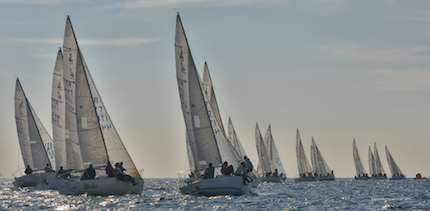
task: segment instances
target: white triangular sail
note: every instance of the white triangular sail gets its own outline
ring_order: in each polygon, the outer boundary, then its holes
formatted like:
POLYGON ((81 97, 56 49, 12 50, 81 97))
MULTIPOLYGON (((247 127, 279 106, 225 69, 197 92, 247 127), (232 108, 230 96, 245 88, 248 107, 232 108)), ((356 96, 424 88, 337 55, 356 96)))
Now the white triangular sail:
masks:
POLYGON ((328 175, 332 174, 330 169, 319 150, 312 136, 311 155, 311 160, 314 172, 314 174, 319 176, 322 175, 328 175))
POLYGON ((369 167, 369 171, 370 175, 375 176, 376 174, 375 159, 370 146, 369 145, 368 152, 369 167))
POLYGON ((46 163, 55 168, 55 155, 53 143, 51 138, 46 130, 26 97, 19 80, 17 78, 16 83, 14 100, 15 108, 15 117, 16 123, 19 142, 24 163, 25 166, 29 165, 31 168, 40 170, 45 168, 46 163))
POLYGON ((270 157, 269 158, 268 152, 261 134, 258 124, 256 124, 255 134, 256 144, 257 151, 259 159, 259 164, 261 168, 263 175, 267 173, 273 173, 275 169, 275 168, 270 157))
POLYGON ((69 55, 65 63, 69 64, 65 71, 69 70, 69 74, 68 78, 74 78, 74 87, 67 87, 74 93, 72 101, 74 106, 74 118, 70 118, 73 121, 71 125, 76 124, 77 138, 76 143, 79 143, 81 152, 82 160, 84 165, 92 163, 95 166, 104 166, 108 161, 113 162, 123 162, 123 166, 131 172, 133 177, 140 178, 138 171, 122 142, 113 124, 103 103, 100 95, 97 90, 76 40, 69 17, 67 19, 65 34, 64 49, 65 55, 69 55), (71 36, 75 42, 70 41, 71 36), (67 49, 71 52, 66 53, 67 49))
POLYGON ((376 143, 375 141, 374 146, 374 152, 373 156, 374 154, 375 164, 375 174, 378 175, 384 175, 386 174, 381 162, 377 148, 376 143))
POLYGON ((216 119, 211 107, 202 88, 202 84, 191 54, 183 27, 182 23, 178 14, 177 19, 175 41, 176 71, 180 100, 187 132, 190 143, 194 161, 194 167, 197 169, 202 169, 207 167, 208 163, 215 165, 219 165, 225 161, 230 162, 235 168, 237 165, 237 160, 225 136, 220 131, 219 124, 216 119))
POLYGON ((52 124, 53 136, 53 140, 55 147, 55 151, 56 169, 60 169, 61 165, 65 168, 69 168, 67 160, 66 135, 66 110, 63 73, 64 73, 63 60, 63 55, 61 49, 58 51, 55 65, 53 74, 53 78, 51 100, 52 124))
POLYGON ((298 166, 299 173, 300 177, 307 176, 310 174, 312 174, 312 169, 307 158, 305 153, 304 150, 299 132, 298 128, 297 130, 296 137, 296 151, 298 166))
POLYGON ((358 177, 366 175, 366 172, 362 164, 358 151, 355 140, 354 138, 353 143, 353 154, 354 162, 356 170, 357 176, 358 177))
POLYGON ((240 158, 242 158, 247 155, 243 147, 235 130, 232 122, 231 118, 229 118, 228 127, 228 139, 231 143, 233 147, 238 154, 239 154, 240 158))
POLYGON ((271 130, 271 125, 269 125, 264 138, 264 143, 267 149, 268 155, 272 162, 275 169, 277 169, 279 174, 285 174, 285 171, 283 166, 273 138, 271 130))
POLYGON ((393 176, 404 176, 403 172, 400 169, 394 160, 390 152, 389 151, 387 146, 385 146, 385 148, 387 159, 390 169, 391 172, 393 176))
POLYGON ((203 76, 202 87, 205 93, 209 103, 211 107, 217 123, 219 124, 218 126, 221 132, 224 136, 225 137, 227 137, 224 128, 220 114, 218 104, 216 98, 215 92, 213 86, 212 80, 210 75, 208 67, 207 62, 205 62, 203 76))

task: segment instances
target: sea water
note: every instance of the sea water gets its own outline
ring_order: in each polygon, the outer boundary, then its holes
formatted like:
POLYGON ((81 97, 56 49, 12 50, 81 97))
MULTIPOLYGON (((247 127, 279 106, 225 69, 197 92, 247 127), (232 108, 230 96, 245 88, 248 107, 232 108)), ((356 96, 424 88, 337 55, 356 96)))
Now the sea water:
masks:
POLYGON ((178 179, 145 179, 144 192, 139 195, 112 196, 106 197, 85 195, 74 196, 62 195, 52 190, 37 190, 33 188, 15 188, 12 183, 14 179, 0 179, 0 210, 38 210, 42 209, 49 210, 430 210, 430 180, 424 179, 420 180, 410 179, 394 181, 388 180, 379 180, 357 181, 347 178, 339 178, 333 181, 304 182, 296 183, 290 178, 284 183, 260 183, 257 188, 253 188, 251 193, 241 196, 222 196, 210 197, 182 195, 178 189, 184 184, 178 179))

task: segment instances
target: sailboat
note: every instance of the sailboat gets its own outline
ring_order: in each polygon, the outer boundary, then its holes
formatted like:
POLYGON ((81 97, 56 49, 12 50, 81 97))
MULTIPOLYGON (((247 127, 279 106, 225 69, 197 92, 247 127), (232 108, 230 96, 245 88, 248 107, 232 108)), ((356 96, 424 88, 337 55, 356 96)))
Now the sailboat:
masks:
POLYGON ((295 182, 308 181, 315 181, 315 176, 314 178, 313 172, 305 153, 304 150, 299 132, 298 128, 296 134, 296 152, 297 160, 298 164, 299 178, 294 178, 295 182))
MULTIPOLYGON (((372 176, 371 178, 374 179, 387 179, 387 177, 384 169, 381 162, 377 148, 376 143, 374 143, 374 152, 371 160, 370 153, 369 156, 369 165, 371 165, 371 167, 369 167, 373 170, 370 172, 372 176)), ((369 148, 369 149, 371 153, 370 146, 369 148)))
POLYGON ((391 176, 390 180, 396 180, 405 179, 405 176, 396 163, 391 155, 391 154, 388 149, 386 145, 385 148, 387 159, 390 168, 391 174, 392 172, 392 178, 391 176))
POLYGON ((18 78, 17 78, 16 83, 14 100, 15 108, 15 117, 19 142, 25 167, 29 166, 33 171, 33 173, 16 178, 13 184, 17 187, 35 186, 44 183, 45 179, 51 178, 55 178, 55 172, 45 172, 45 168, 48 164, 48 167, 55 166, 54 151, 53 143, 51 138, 39 119, 27 98, 25 94, 18 78))
POLYGON ((264 140, 261 136, 259 128, 257 123, 256 128, 256 144, 260 162, 260 166, 262 171, 261 180, 264 182, 282 182, 286 180, 286 175, 275 144, 273 138, 271 131, 271 126, 269 125, 265 135, 264 140))
POLYGON ((316 177, 317 180, 331 181, 336 179, 335 178, 333 171, 331 170, 330 169, 319 150, 313 137, 312 136, 311 155, 311 161, 313 169, 313 172, 316 177))
MULTIPOLYGON (((59 137, 58 142, 66 142, 59 146, 62 154, 61 164, 69 167, 73 169, 77 172, 82 172, 88 165, 92 164, 97 170, 98 178, 89 180, 59 179, 63 183, 58 187, 58 191, 63 194, 71 194, 75 195, 85 193, 97 195, 141 194, 143 190, 143 181, 137 169, 122 142, 108 114, 105 106, 91 76, 80 49, 74 33, 70 18, 67 16, 63 47, 64 54, 63 65, 63 73, 64 99, 65 113, 59 112, 60 117, 57 119, 65 119, 65 130, 64 139, 59 137), (128 170, 138 184, 134 185, 127 181, 123 181, 113 177, 108 177, 104 172, 104 168, 108 162, 112 163, 119 162, 123 162, 123 167, 128 170)), ((61 83, 54 76, 53 87, 57 87, 55 83, 61 83)))
POLYGON ((356 174, 355 179, 358 180, 368 180, 369 178, 362 164, 358 151, 357 146, 354 138, 353 141, 353 157, 356 170, 356 174))
POLYGON ((219 118, 218 120, 205 91, 202 86, 202 82, 195 65, 192 56, 179 14, 178 13, 176 24, 175 46, 176 72, 180 101, 185 123, 186 129, 188 156, 194 163, 190 165, 193 173, 197 178, 193 180, 187 180, 186 185, 180 188, 181 194, 200 195, 210 196, 215 195, 241 195, 250 192, 251 185, 244 176, 234 176, 216 175, 216 177, 208 179, 203 179, 197 175, 211 164, 215 167, 219 167, 222 163, 227 162, 237 169, 240 158, 236 153, 220 128, 221 124, 219 118))

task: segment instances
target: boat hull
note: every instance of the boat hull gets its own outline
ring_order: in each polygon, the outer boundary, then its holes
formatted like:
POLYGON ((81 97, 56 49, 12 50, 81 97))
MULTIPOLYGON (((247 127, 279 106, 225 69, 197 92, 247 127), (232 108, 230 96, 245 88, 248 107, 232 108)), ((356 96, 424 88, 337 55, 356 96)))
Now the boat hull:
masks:
POLYGON ((143 183, 144 183, 142 179, 136 179, 134 180, 140 184, 134 185, 127 181, 122 181, 114 177, 100 177, 95 179, 89 180, 79 180, 75 181, 70 179, 62 179, 63 183, 63 186, 59 187, 58 190, 61 194, 70 195, 79 195, 85 193, 92 195, 103 196, 114 195, 137 194, 141 194, 143 190, 143 183))
POLYGON ((333 175, 329 175, 327 176, 321 176, 316 178, 316 180, 321 181, 333 181, 335 180, 335 176, 333 175))
POLYGON ((364 176, 360 177, 356 177, 353 179, 358 180, 368 180, 371 178, 364 176))
POLYGON ((394 176, 389 179, 391 180, 400 180, 407 179, 403 176, 394 176))
POLYGON ((369 179, 376 180, 383 180, 388 179, 386 177, 382 176, 375 176, 377 177, 372 177, 369 179))
POLYGON ((297 182, 308 182, 315 181, 317 180, 313 177, 298 177, 300 178, 295 178, 294 181, 297 182))
POLYGON ((48 172, 44 173, 35 173, 27 175, 22 176, 18 178, 15 178, 15 180, 13 183, 15 187, 34 187, 40 185, 46 185, 48 180, 55 178, 56 174, 55 172, 48 172))
POLYGON ((181 194, 198 195, 208 196, 227 195, 241 195, 245 194, 249 192, 252 185, 246 181, 244 177, 240 176, 222 176, 220 175, 215 178, 196 181, 180 188, 181 194))
POLYGON ((267 177, 261 178, 261 182, 271 182, 278 183, 283 182, 287 179, 282 177, 276 176, 269 176, 271 177, 267 177))

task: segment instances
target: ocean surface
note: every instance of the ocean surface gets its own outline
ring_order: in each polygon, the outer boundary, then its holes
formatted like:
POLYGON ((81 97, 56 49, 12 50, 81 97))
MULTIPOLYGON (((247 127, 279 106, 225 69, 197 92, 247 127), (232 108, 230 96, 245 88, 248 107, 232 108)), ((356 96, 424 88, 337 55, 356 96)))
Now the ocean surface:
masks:
POLYGON ((183 184, 179 179, 155 179, 144 179, 145 187, 142 195, 131 195, 103 197, 86 195, 72 196, 61 195, 57 191, 49 190, 37 190, 33 188, 15 188, 12 183, 14 179, 0 179, 0 210, 107 210, 430 210, 430 180, 425 179, 421 180, 408 179, 400 181, 381 180, 357 181, 346 178, 339 178, 335 181, 295 183, 291 178, 284 183, 262 183, 249 194, 241 196, 198 197, 180 194, 179 189, 183 184))

